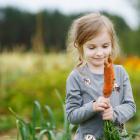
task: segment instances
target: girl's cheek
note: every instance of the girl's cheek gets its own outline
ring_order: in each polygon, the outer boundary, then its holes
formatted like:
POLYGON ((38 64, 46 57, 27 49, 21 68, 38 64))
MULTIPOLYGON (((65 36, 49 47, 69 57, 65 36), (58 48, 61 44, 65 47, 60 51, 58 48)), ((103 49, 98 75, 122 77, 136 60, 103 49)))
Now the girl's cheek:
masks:
POLYGON ((112 50, 112 47, 109 47, 108 50, 108 54, 111 54, 112 50))
POLYGON ((94 53, 92 51, 88 51, 85 55, 87 56, 85 57, 89 57, 93 56, 94 53))
POLYGON ((106 56, 109 56, 111 54, 111 50, 109 50, 111 49, 107 50, 104 52, 106 56))
POLYGON ((95 51, 94 50, 90 50, 89 53, 89 55, 91 55, 95 54, 95 51))

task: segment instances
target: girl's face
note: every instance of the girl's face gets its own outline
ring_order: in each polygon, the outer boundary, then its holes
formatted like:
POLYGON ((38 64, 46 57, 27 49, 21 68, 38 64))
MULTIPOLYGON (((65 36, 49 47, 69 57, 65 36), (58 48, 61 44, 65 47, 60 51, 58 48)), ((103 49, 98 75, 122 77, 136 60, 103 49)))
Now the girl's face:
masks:
POLYGON ((85 43, 84 42, 83 48, 84 58, 86 61, 88 63, 93 66, 97 67, 101 67, 104 66, 104 61, 108 58, 109 54, 111 54, 112 49, 110 36, 109 35, 108 33, 105 29, 103 30, 94 38, 90 40, 85 43))

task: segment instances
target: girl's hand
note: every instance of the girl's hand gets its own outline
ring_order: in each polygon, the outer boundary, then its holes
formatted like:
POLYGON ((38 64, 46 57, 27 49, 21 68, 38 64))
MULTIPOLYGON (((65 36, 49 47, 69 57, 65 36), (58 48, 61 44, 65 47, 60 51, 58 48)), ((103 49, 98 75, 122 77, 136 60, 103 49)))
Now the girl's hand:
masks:
POLYGON ((113 109, 111 105, 108 106, 110 107, 104 110, 102 116, 104 121, 105 120, 113 120, 113 109))
POLYGON ((106 110, 109 106, 109 99, 102 96, 101 96, 96 100, 98 101, 93 102, 93 110, 96 112, 105 111, 105 108, 106 110))

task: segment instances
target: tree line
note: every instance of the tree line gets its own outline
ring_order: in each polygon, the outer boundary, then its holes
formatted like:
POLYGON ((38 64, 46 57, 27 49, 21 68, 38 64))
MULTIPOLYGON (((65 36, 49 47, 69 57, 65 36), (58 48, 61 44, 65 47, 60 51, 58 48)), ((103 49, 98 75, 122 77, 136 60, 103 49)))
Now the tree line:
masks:
MULTIPOLYGON (((49 11, 45 10, 35 14, 22 11, 19 10, 11 7, 6 7, 8 8, 0 8, 0 50, 1 52, 5 50, 10 51, 18 47, 21 47, 24 51, 28 51, 33 49, 37 51, 40 51, 40 49, 43 45, 43 51, 61 51, 66 49, 66 45, 67 33, 70 26, 73 20, 73 19, 85 13, 83 13, 66 15, 58 11, 49 11)), ((139 48, 140 42, 139 38, 140 34, 140 27, 136 30, 132 30, 127 24, 124 20, 124 19, 116 15, 112 15, 108 13, 104 12, 101 13, 103 13, 109 17, 110 17, 114 24, 115 24, 115 28, 120 41, 120 45, 122 49, 125 53, 130 54, 140 55, 140 46, 139 48)))

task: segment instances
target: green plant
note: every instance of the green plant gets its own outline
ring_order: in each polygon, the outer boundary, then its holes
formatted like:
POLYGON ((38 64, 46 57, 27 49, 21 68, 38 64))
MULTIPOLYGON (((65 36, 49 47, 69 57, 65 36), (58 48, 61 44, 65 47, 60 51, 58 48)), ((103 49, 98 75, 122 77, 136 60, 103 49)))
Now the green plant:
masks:
POLYGON ((104 121, 104 139, 107 140, 121 140, 120 135, 118 130, 113 123, 114 122, 108 121, 104 121))
POLYGON ((50 120, 45 120, 45 118, 43 114, 43 111, 39 102, 38 101, 34 101, 34 105, 32 115, 32 120, 29 122, 26 121, 19 116, 10 108, 9 108, 12 113, 16 118, 16 122, 18 131, 17 140, 43 140, 45 135, 46 137, 47 135, 47 139, 50 140, 71 140, 72 138, 72 130, 74 126, 68 123, 66 116, 65 109, 65 107, 62 99, 58 91, 56 89, 56 94, 58 98, 61 103, 63 110, 64 114, 64 118, 63 129, 59 130, 56 129, 56 121, 57 121, 56 117, 53 112, 51 108, 47 105, 44 106, 44 109, 47 110, 48 114, 49 114, 50 120))
POLYGON ((120 132, 117 128, 113 123, 114 122, 108 121, 103 122, 105 123, 104 126, 105 126, 104 129, 104 136, 103 140, 122 140, 120 139, 134 140, 138 137, 140 137, 139 131, 140 133, 140 124, 136 126, 132 129, 129 131, 127 132, 129 133, 125 132, 120 133, 120 132))

